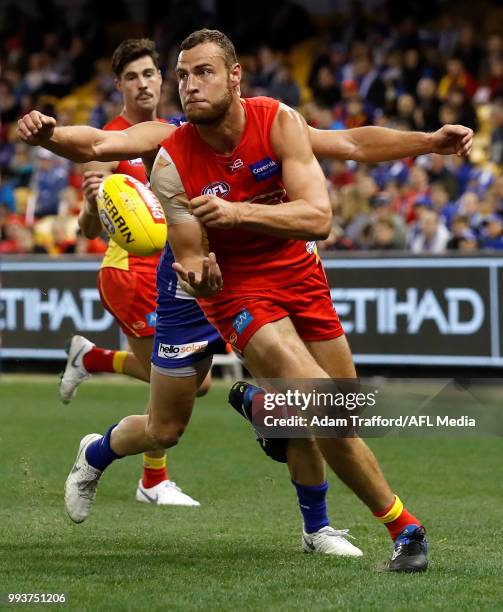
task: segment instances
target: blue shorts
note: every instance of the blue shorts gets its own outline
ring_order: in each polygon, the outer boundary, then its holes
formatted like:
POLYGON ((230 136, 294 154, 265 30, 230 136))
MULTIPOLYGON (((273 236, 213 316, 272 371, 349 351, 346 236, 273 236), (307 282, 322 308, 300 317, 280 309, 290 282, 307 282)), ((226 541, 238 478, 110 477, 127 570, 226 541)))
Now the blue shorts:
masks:
POLYGON ((153 349, 151 361, 153 365, 163 369, 179 369, 188 367, 218 352, 225 352, 225 343, 221 338, 217 330, 209 323, 195 300, 183 292, 178 285, 176 275, 171 267, 173 257, 170 250, 166 249, 161 258, 159 264, 157 279, 158 299, 153 349))

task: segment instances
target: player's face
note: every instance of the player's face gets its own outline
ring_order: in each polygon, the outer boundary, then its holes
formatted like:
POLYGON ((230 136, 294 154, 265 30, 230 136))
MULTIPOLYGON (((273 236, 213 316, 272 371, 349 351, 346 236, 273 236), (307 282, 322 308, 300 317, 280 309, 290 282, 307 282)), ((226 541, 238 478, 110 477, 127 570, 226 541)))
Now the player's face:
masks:
POLYGON ((158 105, 160 96, 162 80, 160 72, 156 67, 150 56, 144 56, 127 64, 124 69, 117 83, 118 90, 123 94, 125 107, 141 111, 152 111, 156 109, 158 105))
POLYGON ((176 70, 179 86, 179 94, 183 110, 190 122, 196 124, 211 124, 218 123, 226 114, 232 102, 234 95, 239 95, 239 84, 241 72, 241 67, 236 63, 231 69, 226 65, 222 48, 214 43, 205 43, 188 50, 182 51, 179 56, 176 70))

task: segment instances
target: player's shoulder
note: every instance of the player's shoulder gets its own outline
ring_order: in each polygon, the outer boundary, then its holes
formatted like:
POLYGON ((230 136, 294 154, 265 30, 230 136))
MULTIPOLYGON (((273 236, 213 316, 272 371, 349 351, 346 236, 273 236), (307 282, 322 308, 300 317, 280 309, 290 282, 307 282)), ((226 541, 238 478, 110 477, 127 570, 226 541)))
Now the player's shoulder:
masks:
POLYGON ((280 103, 278 100, 265 96, 255 96, 257 97, 244 98, 242 99, 245 105, 257 108, 276 110, 280 103))
POLYGON ((278 111, 277 111, 275 124, 281 129, 285 129, 302 127, 303 129, 307 127, 305 120, 299 112, 293 108, 281 102, 279 104, 278 111))
POLYGON ((160 144, 161 148, 166 148, 172 145, 176 147, 180 147, 186 144, 191 135, 194 135, 197 131, 191 123, 185 121, 181 121, 176 124, 171 121, 169 123, 171 129, 174 125, 177 128, 171 130, 171 131, 160 144))

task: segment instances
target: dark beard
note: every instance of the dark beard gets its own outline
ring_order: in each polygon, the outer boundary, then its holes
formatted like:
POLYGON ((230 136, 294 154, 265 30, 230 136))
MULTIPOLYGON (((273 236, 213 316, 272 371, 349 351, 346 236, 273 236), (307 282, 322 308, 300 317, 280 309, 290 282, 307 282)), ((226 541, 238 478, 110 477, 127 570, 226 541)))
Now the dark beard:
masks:
POLYGON ((213 104, 209 110, 200 112, 190 110, 190 105, 188 110, 184 110, 189 122, 196 125, 207 125, 218 124, 225 116, 232 102, 232 90, 227 90, 223 97, 217 102, 213 104))

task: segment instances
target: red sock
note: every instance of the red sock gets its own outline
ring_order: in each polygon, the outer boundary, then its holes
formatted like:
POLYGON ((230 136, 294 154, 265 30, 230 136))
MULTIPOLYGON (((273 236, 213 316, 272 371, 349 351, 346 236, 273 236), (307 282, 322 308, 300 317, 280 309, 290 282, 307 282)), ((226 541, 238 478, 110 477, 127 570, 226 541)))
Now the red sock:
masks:
POLYGON ((83 365, 89 373, 104 372, 122 372, 124 364, 125 358, 127 355, 127 351, 118 351, 103 349, 95 346, 83 356, 83 365))
POLYGON ((393 541, 397 538, 400 533, 404 530, 406 526, 412 524, 420 526, 421 524, 417 518, 408 512, 399 498, 395 495, 392 503, 382 511, 373 513, 376 518, 386 526, 393 541))
POLYGON ((142 480, 144 488, 150 488, 159 484, 168 479, 166 463, 166 455, 160 458, 149 457, 148 454, 143 454, 143 476, 142 480))

